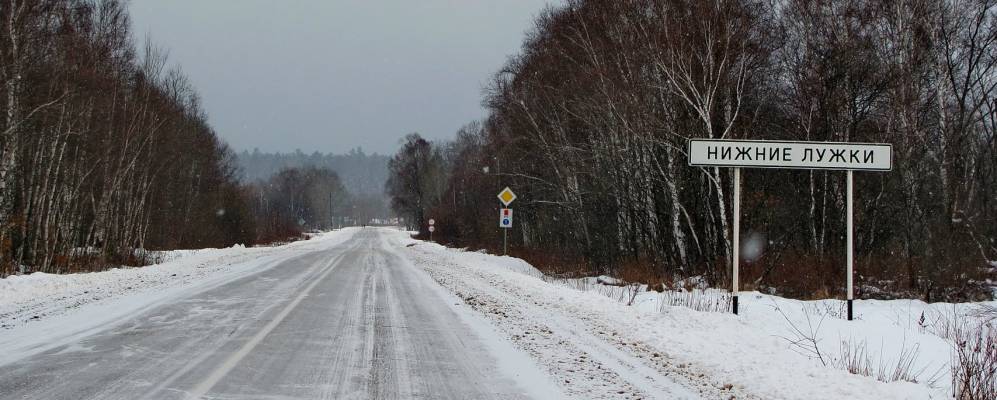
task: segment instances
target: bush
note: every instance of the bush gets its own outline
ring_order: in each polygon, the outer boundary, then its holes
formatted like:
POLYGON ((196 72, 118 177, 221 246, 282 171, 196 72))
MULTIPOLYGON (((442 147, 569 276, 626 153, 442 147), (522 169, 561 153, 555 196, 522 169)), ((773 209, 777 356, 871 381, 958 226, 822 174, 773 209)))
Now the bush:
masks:
POLYGON ((989 323, 984 323, 973 325, 963 323, 957 328, 954 334, 952 369, 953 390, 956 398, 962 400, 990 400, 997 399, 997 343, 997 334, 989 323))

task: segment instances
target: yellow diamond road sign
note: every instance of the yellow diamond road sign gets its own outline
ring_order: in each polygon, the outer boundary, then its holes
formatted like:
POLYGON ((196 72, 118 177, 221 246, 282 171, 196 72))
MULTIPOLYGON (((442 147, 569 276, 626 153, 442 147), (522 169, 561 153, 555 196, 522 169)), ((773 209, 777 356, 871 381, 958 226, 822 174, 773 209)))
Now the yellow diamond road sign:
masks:
POLYGON ((510 188, 506 187, 505 189, 498 194, 498 198, 505 206, 509 206, 517 197, 510 188))

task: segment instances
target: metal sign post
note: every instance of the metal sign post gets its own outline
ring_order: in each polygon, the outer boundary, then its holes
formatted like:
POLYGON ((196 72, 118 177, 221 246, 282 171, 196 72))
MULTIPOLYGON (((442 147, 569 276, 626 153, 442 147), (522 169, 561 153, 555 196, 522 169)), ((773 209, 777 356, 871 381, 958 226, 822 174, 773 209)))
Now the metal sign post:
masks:
POLYGON ((500 209, 500 228, 503 228, 503 255, 507 255, 507 237, 508 229, 512 229, 512 209, 507 207, 518 198, 510 188, 506 187, 497 196, 498 198, 505 208, 500 209))
POLYGON ((847 202, 846 206, 847 220, 847 268, 847 318, 849 321, 853 320, 853 302, 854 298, 853 283, 853 240, 854 235, 853 220, 853 170, 847 170, 847 202))
POLYGON ((738 315, 739 272, 740 246, 739 247, 740 217, 740 168, 733 168, 733 184, 734 188, 733 199, 733 230, 732 275, 732 308, 733 314, 738 315))
POLYGON ((740 168, 818 169, 847 171, 847 201, 846 205, 847 235, 846 253, 847 319, 853 320, 854 278, 853 174, 854 170, 877 171, 890 171, 892 167, 892 148, 891 144, 869 143, 740 140, 691 139, 688 147, 689 165, 701 167, 733 167, 733 212, 732 287, 732 312, 738 315, 740 239, 740 168))
POLYGON ((430 240, 432 243, 433 239, 433 233, 435 230, 435 220, 433 219, 429 219, 428 224, 429 225, 428 230, 430 234, 430 240))
POLYGON ((500 223, 499 227, 502 228, 503 234, 503 255, 507 255, 507 234, 508 230, 512 228, 513 214, 513 210, 510 208, 502 208, 500 211, 500 223))

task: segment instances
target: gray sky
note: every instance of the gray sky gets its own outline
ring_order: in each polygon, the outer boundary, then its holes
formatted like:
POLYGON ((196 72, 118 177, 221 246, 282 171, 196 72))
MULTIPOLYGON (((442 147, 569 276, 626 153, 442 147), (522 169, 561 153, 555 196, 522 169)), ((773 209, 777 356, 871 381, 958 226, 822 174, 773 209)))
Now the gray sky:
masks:
POLYGON ((518 52, 525 31, 532 27, 532 19, 549 0, 131 0, 135 34, 140 40, 148 34, 155 43, 168 49, 171 63, 179 64, 198 89, 213 126, 236 150, 259 148, 264 151, 344 152, 358 145, 368 152, 393 153, 403 135, 415 130, 430 138, 450 138, 460 126, 485 114, 480 104, 483 87, 509 56, 518 52))

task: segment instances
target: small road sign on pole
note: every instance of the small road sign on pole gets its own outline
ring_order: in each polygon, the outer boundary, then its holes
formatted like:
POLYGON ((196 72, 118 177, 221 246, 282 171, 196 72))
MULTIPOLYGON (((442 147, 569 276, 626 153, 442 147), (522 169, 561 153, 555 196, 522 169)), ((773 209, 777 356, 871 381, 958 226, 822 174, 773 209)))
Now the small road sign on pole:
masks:
POLYGON ((505 187, 497 196, 500 201, 506 208, 502 208, 500 211, 500 228, 503 228, 503 255, 507 255, 507 232, 512 226, 512 209, 508 208, 511 203, 516 200, 517 196, 515 194, 509 187, 505 187))
POLYGON ((847 240, 846 248, 847 298, 847 320, 853 320, 853 248, 854 244, 853 209, 853 171, 892 171, 892 148, 890 144, 872 143, 786 141, 691 139, 688 145, 689 165, 701 167, 733 167, 733 235, 732 246, 732 312, 738 315, 740 206, 741 168, 815 169, 847 171, 846 196, 847 240))
POLYGON ((510 228, 512 228, 513 214, 513 210, 510 208, 502 208, 500 211, 500 228, 503 228, 503 255, 507 255, 507 233, 510 228))
POLYGON ((512 228, 513 209, 509 208, 504 208, 500 210, 500 228, 512 228))
POLYGON ((500 200, 504 206, 508 207, 517 197, 513 191, 507 187, 498 194, 499 201, 500 200))
POLYGON ((429 225, 431 226, 435 225, 435 220, 433 219, 429 219, 428 222, 429 225))

